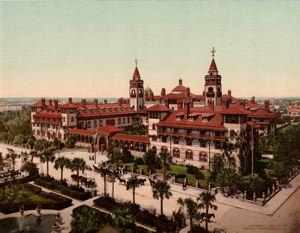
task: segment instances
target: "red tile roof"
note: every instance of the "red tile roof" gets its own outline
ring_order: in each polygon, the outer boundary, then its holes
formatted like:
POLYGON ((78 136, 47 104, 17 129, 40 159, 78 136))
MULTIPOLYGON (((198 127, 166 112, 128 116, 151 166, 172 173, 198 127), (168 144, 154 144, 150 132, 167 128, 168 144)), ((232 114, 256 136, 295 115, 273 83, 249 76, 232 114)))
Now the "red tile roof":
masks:
POLYGON ((218 70, 214 59, 213 57, 211 64, 209 68, 209 72, 208 70, 209 74, 211 72, 218 72, 218 70))
POLYGON ((78 106, 76 104, 68 102, 68 103, 63 104, 59 107, 67 109, 73 108, 77 108, 78 106))
POLYGON ((133 142, 139 142, 143 143, 150 144, 150 138, 148 136, 140 135, 131 135, 119 133, 115 134, 112 138, 116 140, 121 140, 133 142))
POLYGON ((141 78, 139 72, 138 67, 136 67, 133 75, 133 79, 140 79, 141 78))
POLYGON ((71 129, 67 132, 69 133, 72 134, 81 135, 88 136, 92 136, 96 133, 95 132, 94 130, 78 129, 71 129))
POLYGON ((121 130, 120 128, 108 125, 101 127, 96 130, 100 133, 113 133, 120 132, 121 130))
MULTIPOLYGON (((207 129, 219 131, 227 131, 227 130, 222 124, 222 120, 223 122, 222 116, 220 113, 216 113, 212 114, 211 113, 205 114, 205 118, 211 116, 212 118, 206 122, 207 121, 203 121, 203 117, 201 116, 202 114, 200 113, 199 117, 193 121, 188 120, 185 116, 180 120, 179 121, 175 118, 180 115, 184 115, 185 114, 181 111, 176 110, 171 113, 165 120, 159 122, 157 126, 166 126, 175 127, 188 128, 203 129, 207 129)), ((198 112, 192 112, 192 110, 190 114, 194 114, 198 112)))
POLYGON ((222 114, 227 115, 248 115, 249 113, 249 111, 248 111, 242 107, 238 104, 237 105, 229 106, 229 108, 224 108, 223 111, 221 111, 222 114))
POLYGON ((154 105, 146 109, 146 111, 151 112, 166 112, 171 111, 169 108, 163 105, 157 104, 158 105, 154 105))
POLYGON ((40 112, 39 112, 34 115, 35 117, 46 118, 61 118, 61 113, 57 112, 52 112, 42 111, 40 112))
POLYGON ((176 86, 175 88, 173 88, 172 92, 187 92, 187 88, 186 87, 182 85, 180 85, 176 86))

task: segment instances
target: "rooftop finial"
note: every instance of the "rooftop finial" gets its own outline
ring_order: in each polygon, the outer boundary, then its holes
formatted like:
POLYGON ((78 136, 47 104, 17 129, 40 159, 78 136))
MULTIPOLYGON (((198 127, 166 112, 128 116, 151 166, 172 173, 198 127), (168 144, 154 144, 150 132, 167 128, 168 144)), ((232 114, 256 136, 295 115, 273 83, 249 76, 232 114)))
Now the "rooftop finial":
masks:
POLYGON ((138 59, 133 60, 135 61, 136 67, 138 63, 138 59))
POLYGON ((212 52, 212 54, 213 59, 216 52, 215 47, 212 47, 211 54, 212 52))

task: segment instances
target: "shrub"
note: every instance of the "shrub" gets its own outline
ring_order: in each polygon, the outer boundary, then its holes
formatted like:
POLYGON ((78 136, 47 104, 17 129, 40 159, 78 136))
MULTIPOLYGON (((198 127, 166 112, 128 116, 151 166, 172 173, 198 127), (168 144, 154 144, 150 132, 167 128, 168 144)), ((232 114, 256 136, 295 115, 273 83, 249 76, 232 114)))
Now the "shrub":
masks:
POLYGON ((186 165, 188 175, 189 174, 194 174, 198 172, 200 170, 198 168, 192 165, 188 165, 190 164, 186 165))
POLYGON ((140 158, 136 158, 134 162, 136 163, 134 164, 140 165, 144 165, 145 164, 143 159, 139 157, 140 158))
POLYGON ((186 174, 182 173, 178 173, 180 174, 176 174, 175 177, 177 179, 181 179, 179 178, 183 179, 186 178, 186 174))
POLYGON ((196 179, 196 180, 200 180, 205 178, 204 174, 200 171, 199 170, 195 172, 194 175, 196 179))

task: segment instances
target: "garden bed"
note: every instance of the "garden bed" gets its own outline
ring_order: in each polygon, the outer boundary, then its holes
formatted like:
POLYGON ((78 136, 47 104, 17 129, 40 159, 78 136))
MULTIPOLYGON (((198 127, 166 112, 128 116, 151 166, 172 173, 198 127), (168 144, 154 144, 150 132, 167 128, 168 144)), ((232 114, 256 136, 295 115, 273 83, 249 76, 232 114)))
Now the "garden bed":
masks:
POLYGON ((43 191, 39 188, 30 184, 24 184, 25 189, 26 191, 29 195, 29 200, 24 202, 14 203, 9 205, 0 203, 0 211, 6 214, 7 214, 19 211, 20 207, 24 207, 25 210, 29 210, 36 209, 37 206, 40 205, 42 209, 51 209, 60 210, 65 208, 71 206, 72 202, 72 200, 54 193, 47 193, 43 191))
POLYGON ((60 182, 51 177, 40 177, 33 182, 38 185, 54 191, 79 200, 86 200, 90 198, 92 196, 90 192, 85 192, 82 188, 78 188, 75 186, 69 186, 68 184, 60 182))
POLYGON ((132 203, 128 202, 120 203, 122 202, 117 202, 113 199, 109 197, 101 197, 93 201, 95 205, 96 206, 106 210, 110 212, 112 212, 116 209, 121 208, 128 208, 133 217, 135 221, 143 224, 147 226, 154 227, 157 231, 158 232, 175 232, 176 225, 173 221, 168 219, 165 217, 158 217, 153 213, 147 210, 141 210, 138 205, 133 206, 132 203))
MULTIPOLYGON (((111 214, 103 212, 99 210, 86 205, 82 205, 78 207, 73 209, 72 214, 73 212, 73 216, 76 213, 80 213, 83 208, 87 208, 91 210, 91 211, 93 210, 97 212, 97 213, 101 218, 103 223, 105 223, 104 227, 108 225, 112 225, 112 218, 111 214)), ((148 233, 148 231, 141 227, 136 226, 134 230, 135 233, 148 233)), ((100 227, 99 231, 97 232, 104 232, 104 229, 100 227)))

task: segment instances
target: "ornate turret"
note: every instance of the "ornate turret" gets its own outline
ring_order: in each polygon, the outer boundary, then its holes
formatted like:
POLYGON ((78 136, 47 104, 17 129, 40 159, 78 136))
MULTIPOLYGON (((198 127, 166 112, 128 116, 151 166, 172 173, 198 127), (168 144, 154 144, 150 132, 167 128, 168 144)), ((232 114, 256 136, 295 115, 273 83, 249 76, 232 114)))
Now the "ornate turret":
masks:
POLYGON ((130 106, 135 110, 139 110, 144 109, 144 82, 141 78, 137 65, 137 60, 135 60, 136 66, 133 75, 132 79, 130 81, 129 93, 130 97, 130 106))
POLYGON ((205 100, 206 106, 207 106, 212 103, 215 105, 217 105, 221 104, 222 90, 221 77, 219 74, 216 63, 214 57, 214 55, 216 51, 214 47, 211 51, 212 55, 212 60, 209 68, 208 73, 205 77, 205 84, 204 88, 205 94, 205 100))

